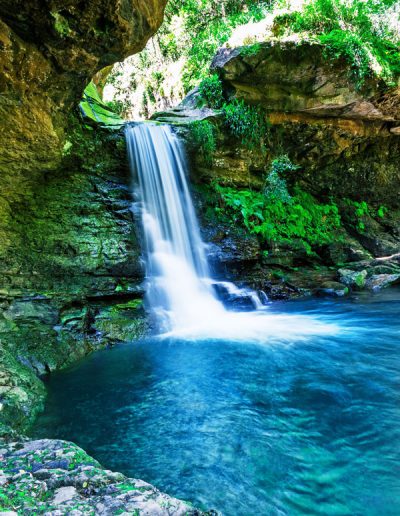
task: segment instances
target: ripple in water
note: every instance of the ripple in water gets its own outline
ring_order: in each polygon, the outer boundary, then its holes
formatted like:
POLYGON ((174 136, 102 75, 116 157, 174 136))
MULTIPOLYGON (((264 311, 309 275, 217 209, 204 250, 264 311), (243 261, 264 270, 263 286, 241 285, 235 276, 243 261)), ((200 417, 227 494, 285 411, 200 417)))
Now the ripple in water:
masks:
POLYGON ((71 370, 52 375, 48 381, 49 395, 46 411, 36 424, 33 435, 73 440, 95 456, 104 466, 150 482, 172 495, 191 501, 197 506, 217 509, 227 516, 268 515, 327 515, 398 516, 400 504, 400 405, 399 322, 400 290, 392 290, 372 297, 340 301, 304 301, 271 306, 271 316, 323 318, 328 324, 339 325, 345 329, 336 335, 315 335, 278 339, 267 345, 216 339, 194 341, 172 338, 152 339, 96 353, 71 370))

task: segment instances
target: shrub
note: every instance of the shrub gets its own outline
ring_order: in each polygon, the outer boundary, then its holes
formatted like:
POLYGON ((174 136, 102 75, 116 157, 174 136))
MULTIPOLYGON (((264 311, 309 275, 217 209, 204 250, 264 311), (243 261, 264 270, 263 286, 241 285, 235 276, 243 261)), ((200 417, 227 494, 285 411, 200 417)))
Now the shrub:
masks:
POLYGON ((191 144, 194 148, 199 150, 203 157, 204 161, 207 165, 211 166, 213 162, 213 154, 216 149, 215 133, 215 129, 213 125, 207 120, 201 121, 195 121, 190 124, 190 134, 191 144))
POLYGON ((263 151, 265 148, 265 141, 268 137, 269 125, 266 114, 262 108, 246 105, 243 100, 234 99, 232 102, 224 104, 223 109, 225 119, 225 123, 233 136, 240 140, 242 144, 250 149, 261 148, 263 151))
POLYGON ((338 231, 341 227, 341 221, 338 209, 335 204, 319 204, 312 195, 296 188, 290 203, 277 199, 272 202, 262 193, 246 189, 240 190, 215 184, 215 188, 219 195, 222 205, 217 208, 217 213, 222 214, 233 224, 238 224, 242 225, 253 234, 257 235, 263 243, 270 243, 275 242, 279 244, 289 243, 295 240, 299 240, 309 254, 313 254, 313 248, 330 243, 338 239, 338 231))
POLYGON ((209 106, 213 108, 218 109, 222 108, 224 101, 223 89, 222 84, 217 74, 214 74, 204 79, 203 79, 199 85, 199 94, 202 101, 209 106))
POLYGON ((264 193, 268 200, 272 202, 275 200, 280 201, 284 203, 288 203, 292 202, 292 198, 288 190, 285 178, 281 176, 287 173, 298 170, 298 166, 292 163, 287 155, 282 155, 272 161, 270 171, 266 178, 264 193))

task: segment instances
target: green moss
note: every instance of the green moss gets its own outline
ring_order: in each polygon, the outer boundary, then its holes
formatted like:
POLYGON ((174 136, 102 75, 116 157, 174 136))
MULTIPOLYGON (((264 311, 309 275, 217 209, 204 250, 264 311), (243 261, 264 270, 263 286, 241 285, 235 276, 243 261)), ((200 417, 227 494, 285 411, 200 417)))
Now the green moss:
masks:
POLYGON ((58 34, 59 34, 63 37, 67 37, 71 32, 67 19, 63 17, 60 13, 56 12, 51 12, 52 17, 53 15, 54 21, 54 27, 58 34))
POLYGON ((69 462, 68 469, 72 470, 76 468, 81 465, 89 465, 97 467, 100 467, 100 464, 96 460, 91 457, 83 450, 74 445, 66 445, 65 450, 68 454, 68 458, 69 462))
POLYGON ((45 388, 43 384, 37 377, 32 369, 26 365, 22 364, 14 355, 15 349, 11 351, 6 348, 2 341, 4 336, 0 335, 0 341, 1 345, 0 354, 1 401, 1 408, 0 417, 4 432, 9 427, 16 429, 20 429, 33 420, 39 411, 43 409, 45 396, 45 388))
MULTIPOLYGON (((21 196, 14 198, 12 214, 8 220, 2 219, 10 247, 3 245, 0 232, 0 267, 2 307, 0 315, 0 374, 2 378, 1 393, 3 406, 0 415, 1 432, 5 433, 10 426, 23 430, 42 407, 46 389, 36 375, 64 367, 93 349, 107 343, 107 333, 100 339, 96 336, 92 325, 97 312, 88 299, 93 295, 117 296, 116 287, 118 283, 126 285, 124 291, 129 292, 142 278, 132 277, 132 264, 138 260, 140 251, 137 244, 129 208, 128 176, 124 138, 119 133, 102 130, 83 129, 71 116, 70 131, 66 138, 69 144, 65 149, 62 168, 37 177, 21 196)), ((128 332, 130 336, 138 334, 138 324, 128 332)), ((13 191, 14 184, 10 182, 9 189, 13 191)))
POLYGON ((135 310, 142 308, 143 304, 143 300, 141 299, 134 299, 124 303, 119 303, 115 305, 112 306, 111 311, 113 313, 118 313, 122 311, 126 311, 135 310))
POLYGON ((356 284, 359 288, 363 288, 365 285, 365 276, 361 273, 358 274, 354 276, 354 280, 356 284))
POLYGON ((144 316, 142 308, 142 300, 135 299, 124 303, 119 303, 112 306, 104 307, 96 317, 94 324, 97 331, 102 333, 104 338, 108 341, 121 342, 129 342, 142 337, 148 332, 148 324, 144 316))

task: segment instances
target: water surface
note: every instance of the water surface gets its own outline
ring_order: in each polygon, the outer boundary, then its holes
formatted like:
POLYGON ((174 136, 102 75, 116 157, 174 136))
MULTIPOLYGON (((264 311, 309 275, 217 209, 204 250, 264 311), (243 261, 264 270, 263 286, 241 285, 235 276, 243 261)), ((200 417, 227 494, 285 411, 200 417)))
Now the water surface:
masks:
POLYGON ((204 508, 214 508, 229 516, 251 515, 364 515, 388 516, 400 514, 400 316, 400 289, 392 289, 376 295, 343 300, 313 300, 271 305, 271 313, 313 316, 342 328, 338 334, 279 341, 279 335, 263 344, 210 340, 149 339, 96 353, 69 370, 52 375, 47 382, 49 394, 46 410, 34 428, 34 436, 73 440, 98 459, 104 466, 153 483, 162 490, 204 508))

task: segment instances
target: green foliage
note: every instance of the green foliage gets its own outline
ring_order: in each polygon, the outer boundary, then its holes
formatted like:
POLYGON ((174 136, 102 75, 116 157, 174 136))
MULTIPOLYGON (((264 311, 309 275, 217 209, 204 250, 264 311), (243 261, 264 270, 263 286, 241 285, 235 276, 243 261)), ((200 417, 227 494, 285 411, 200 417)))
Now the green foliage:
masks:
POLYGON ((351 64, 351 74, 356 83, 357 87, 361 88, 368 77, 374 74, 381 78, 389 85, 394 85, 396 76, 400 75, 399 44, 399 36, 390 29, 388 17, 386 13, 388 9, 395 5, 395 0, 312 0, 305 3, 303 10, 276 17, 274 21, 274 33, 281 36, 285 31, 298 32, 308 32, 326 46, 327 57, 344 58, 351 64))
POLYGON ((337 240, 338 231, 342 225, 338 209, 335 204, 319 204, 312 195, 297 188, 289 202, 277 198, 272 202, 261 192, 257 192, 246 189, 241 190, 215 185, 216 190, 220 197, 220 204, 216 212, 228 216, 230 223, 244 225, 247 230, 259 237, 261 241, 268 244, 274 242, 282 244, 296 240, 300 241, 307 253, 311 254, 314 248, 337 240))
POLYGON ((83 97, 80 104, 80 108, 83 118, 94 123, 109 126, 121 126, 124 122, 117 113, 112 110, 117 107, 117 103, 108 103, 108 105, 103 102, 94 83, 90 82, 84 90, 83 97))
POLYGON ((216 149, 215 133, 215 129, 213 125, 207 120, 201 121, 195 121, 190 124, 190 131, 191 145, 201 153, 204 160, 206 164, 211 166, 213 161, 213 154, 216 149))
POLYGON ((279 201, 285 203, 292 203, 292 198, 288 190, 285 178, 283 176, 288 173, 295 171, 299 169, 298 165, 293 164, 286 154, 272 160, 270 171, 266 178, 264 193, 266 197, 270 202, 279 201))
POLYGON ((202 101, 206 104, 212 108, 219 109, 223 107, 224 101, 224 97, 222 84, 217 74, 212 74, 212 75, 203 79, 199 85, 199 94, 202 101))
POLYGON ((84 450, 76 447, 71 447, 71 451, 73 451, 73 454, 69 461, 68 470, 72 470, 81 465, 89 465, 98 466, 98 462, 87 454, 84 450))
POLYGON ((321 35, 319 39, 326 47, 327 56, 331 58, 337 58, 344 57, 351 64, 351 76, 355 79, 357 87, 362 87, 365 80, 371 74, 370 61, 370 50, 369 46, 364 46, 361 38, 356 34, 354 34, 337 29, 325 34, 321 35))
POLYGON ((269 126, 267 119, 266 114, 262 108, 246 105, 243 100, 234 99, 232 102, 224 104, 223 109, 225 119, 225 123, 233 136, 241 141, 241 143, 250 149, 260 148, 265 150, 265 142, 268 136, 269 126))
POLYGON ((254 44, 245 46, 241 48, 240 49, 240 54, 243 56, 251 56, 255 55, 260 51, 261 45, 260 43, 256 43, 254 44))
POLYGON ((387 207, 381 205, 376 209, 370 206, 367 202, 363 201, 354 201, 347 198, 343 200, 344 206, 350 209, 350 213, 351 225, 361 234, 365 232, 366 227, 366 223, 369 218, 379 218, 381 219, 385 217, 388 210, 387 207))
MULTIPOLYGON (((217 109, 222 108, 225 124, 233 136, 241 141, 241 143, 250 149, 260 148, 261 150, 265 150, 265 143, 268 137, 269 125, 265 111, 260 107, 256 107, 245 104, 243 100, 234 99, 229 102, 225 102, 223 88, 221 81, 217 74, 215 74, 203 79, 199 86, 200 99, 210 107, 217 109)), ((204 139, 203 147, 206 141, 211 143, 211 138, 207 135, 205 130, 201 131, 194 126, 199 134, 194 136, 199 140, 204 139)))
POLYGON ((125 109, 125 107, 124 103, 120 100, 112 100, 114 101, 110 101, 104 102, 104 105, 112 112, 120 117, 123 117, 125 109))
POLYGON ((178 16, 183 19, 186 32, 191 35, 190 40, 183 51, 187 59, 187 62, 183 76, 183 81, 186 91, 190 90, 201 80, 207 76, 210 63, 218 48, 224 44, 230 37, 234 28, 253 20, 260 20, 271 2, 252 0, 170 0, 167 6, 167 21, 169 16, 178 16))
MULTIPOLYGON (((254 0, 168 0, 163 25, 141 53, 128 59, 125 64, 115 66, 107 82, 116 86, 114 95, 126 102, 129 114, 147 118, 153 113, 177 104, 183 99, 184 95, 202 81, 202 97, 209 105, 220 109, 224 103, 217 80, 209 75, 210 64, 218 48, 227 43, 236 28, 249 22, 262 20, 273 6, 293 8, 293 2, 281 0, 270 0, 262 2, 254 0)), ((389 85, 395 84, 400 72, 399 45, 399 32, 393 20, 396 15, 394 8, 397 0, 305 0, 302 10, 284 12, 280 10, 274 20, 272 31, 276 37, 296 33, 304 34, 309 39, 321 42, 325 46, 327 59, 342 58, 350 64, 350 75, 357 88, 363 88, 370 76, 377 76, 389 85)), ((250 44, 239 49, 243 56, 253 56, 259 51, 260 45, 250 33, 247 39, 250 44)))

